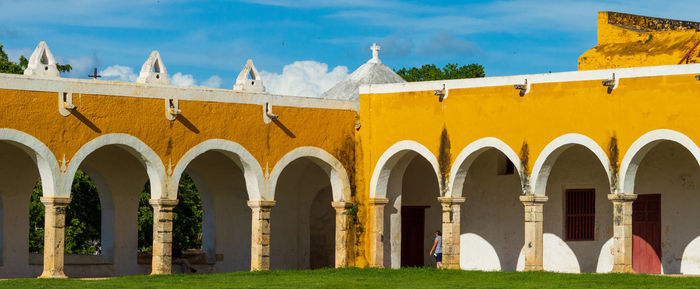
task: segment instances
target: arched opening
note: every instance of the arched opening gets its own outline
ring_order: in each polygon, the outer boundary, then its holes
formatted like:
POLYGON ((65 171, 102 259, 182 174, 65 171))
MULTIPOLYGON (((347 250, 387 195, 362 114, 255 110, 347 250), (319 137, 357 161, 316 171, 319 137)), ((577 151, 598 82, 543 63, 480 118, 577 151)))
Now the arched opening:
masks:
POLYGON ((434 239, 433 232, 441 229, 441 206, 437 199, 441 194, 434 164, 417 152, 410 150, 404 150, 393 154, 381 168, 380 178, 378 182, 377 195, 386 197, 388 201, 384 208, 383 241, 383 266, 392 268, 434 266, 436 261, 427 254, 431 249, 434 239))
POLYGON ((599 147, 591 141, 583 145, 575 143, 564 144, 548 155, 541 170, 544 174, 539 174, 538 182, 546 184, 543 192, 550 198, 543 206, 543 245, 544 269, 548 271, 567 272, 590 272, 605 271, 608 267, 612 268, 611 253, 605 254, 600 252, 611 252, 610 248, 613 229, 612 218, 612 203, 607 199, 610 189, 608 178, 605 155, 599 147))
POLYGON ((333 190, 329 174, 314 161, 321 161, 307 157, 301 157, 287 164, 282 170, 277 180, 274 195, 277 202, 272 211, 270 252, 271 256, 271 269, 303 269, 333 267, 335 260, 335 211, 331 203, 333 199, 333 190))
POLYGON ((466 270, 501 271, 516 271, 518 258, 524 242, 523 206, 518 197, 523 193, 517 164, 513 163, 504 153, 494 148, 487 148, 476 156, 471 164, 464 164, 462 169, 467 170, 461 195, 467 199, 466 204, 461 212, 460 268, 466 270))
MULTIPOLYGON (((31 196, 35 191, 35 185, 40 178, 40 174, 37 165, 36 155, 27 152, 32 150, 16 142, 8 141, 0 141, 0 180, 1 184, 0 190, 0 278, 35 277, 32 273, 30 266, 30 246, 43 247, 43 233, 37 242, 30 244, 31 239, 27 233, 22 234, 17 232, 28 232, 30 225, 30 213, 29 209, 31 196)), ((43 204, 35 209, 43 213, 43 204)), ((41 194, 41 186, 37 192, 41 194)), ((43 223, 39 224, 43 231, 43 223)))
POLYGON ((696 159, 688 148, 674 141, 658 141, 646 145, 646 154, 640 154, 633 165, 637 166, 636 176, 630 181, 634 181, 634 193, 638 195, 633 205, 633 268, 640 273, 700 274, 700 244, 697 240, 700 236, 700 211, 696 209, 700 201, 700 168, 696 159))
POLYGON ((126 146, 113 144, 100 147, 88 153, 78 164, 71 192, 72 201, 66 209, 66 254, 64 260, 66 275, 73 277, 116 276, 147 273, 137 267, 138 235, 138 211, 140 195, 148 178, 146 167, 135 155, 133 149, 126 146), (99 211, 99 235, 89 228, 97 228, 96 220, 99 211), (68 243, 72 240, 83 243, 72 245, 68 243), (86 242, 96 244, 93 250, 86 242), (93 219, 82 224, 82 219, 93 219), (89 240, 98 236, 98 240, 89 240), (79 250, 70 250, 72 246, 79 250), (98 196, 94 196, 94 188, 98 196), (75 216, 71 221, 70 216, 75 216))
MULTIPOLYGON (((224 272, 250 270, 251 226, 251 213, 246 203, 249 198, 245 175, 241 167, 229 157, 229 151, 208 150, 199 154, 187 163, 179 182, 178 197, 179 202, 175 209, 175 218, 173 230, 173 240, 183 252, 182 256, 199 272, 224 272)), ((183 266, 173 266, 173 272, 183 272, 183 266)))

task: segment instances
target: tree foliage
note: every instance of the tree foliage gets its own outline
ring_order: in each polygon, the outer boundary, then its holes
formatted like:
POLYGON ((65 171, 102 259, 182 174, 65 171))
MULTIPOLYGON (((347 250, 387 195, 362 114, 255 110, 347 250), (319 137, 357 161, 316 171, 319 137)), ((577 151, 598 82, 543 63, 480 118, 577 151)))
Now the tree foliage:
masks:
MULTIPOLYGON (((23 74, 25 69, 28 67, 28 60, 24 55, 20 56, 19 63, 15 63, 9 60, 7 53, 3 50, 3 45, 0 44, 0 73, 23 74)), ((70 72, 72 69, 72 65, 68 64, 61 65, 63 64, 56 63, 59 72, 70 72)))
MULTIPOLYGON (((173 242, 178 245, 182 250, 191 249, 201 249, 202 241, 202 224, 203 210, 200 196, 192 179, 187 174, 183 174, 179 183, 178 192, 178 205, 174 208, 173 225, 173 242)), ((147 183, 140 197, 138 222, 139 220, 138 246, 140 251, 147 252, 152 250, 152 246, 153 210, 149 203, 150 197, 150 184, 147 183)))
POLYGON ((477 64, 472 64, 459 66, 458 64, 448 63, 443 68, 439 68, 433 64, 427 64, 420 67, 404 68, 397 70, 396 73, 404 79, 409 82, 452 79, 477 78, 485 76, 484 66, 477 64))
MULTIPOLYGON (((74 254, 101 254, 101 206, 98 192, 93 182, 85 172, 78 170, 74 179, 71 192, 71 201, 66 210, 65 245, 65 253, 74 254)), ((203 211, 200 197, 192 179, 188 175, 183 174, 178 190, 178 197, 179 203, 174 210, 173 241, 177 243, 181 249, 201 249, 203 211)), ((41 181, 38 181, 32 193, 30 205, 29 252, 43 253, 44 233, 44 219, 45 209, 40 200, 42 193, 41 181)), ((138 250, 142 252, 148 252, 152 251, 153 223, 153 209, 149 203, 150 197, 150 184, 146 183, 143 190, 140 194, 138 212, 138 250)))

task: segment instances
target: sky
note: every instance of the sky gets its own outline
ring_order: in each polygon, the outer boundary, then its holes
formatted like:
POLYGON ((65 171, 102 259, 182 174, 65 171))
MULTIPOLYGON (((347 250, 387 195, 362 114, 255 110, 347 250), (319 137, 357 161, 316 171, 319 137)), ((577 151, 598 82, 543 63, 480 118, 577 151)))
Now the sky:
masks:
POLYGON ((576 70, 578 57, 596 44, 597 11, 612 11, 700 22, 698 0, 655 1, 577 0, 449 1, 349 0, 229 0, 207 1, 169 0, 0 0, 0 42, 13 61, 21 55, 29 57, 39 41, 46 41, 58 62, 72 64, 73 71, 61 77, 86 78, 95 67, 106 80, 134 81, 151 51, 158 49, 174 85, 197 86, 231 89, 237 76, 249 58, 253 60, 268 90, 273 93, 309 96, 318 96, 371 58, 370 45, 375 42, 382 46, 379 56, 383 63, 394 69, 432 64, 440 66, 449 63, 484 65, 487 76, 495 76, 555 72, 576 70))

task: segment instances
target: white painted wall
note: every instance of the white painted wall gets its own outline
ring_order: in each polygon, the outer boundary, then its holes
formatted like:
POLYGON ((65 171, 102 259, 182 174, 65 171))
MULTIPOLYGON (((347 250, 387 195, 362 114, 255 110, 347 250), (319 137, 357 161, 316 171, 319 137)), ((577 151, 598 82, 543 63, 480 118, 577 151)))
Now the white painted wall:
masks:
POLYGON ((29 204, 32 190, 39 177, 39 173, 35 163, 24 151, 6 142, 0 142, 0 180, 0 199, 0 223, 2 227, 0 231, 1 251, 0 278, 35 277, 32 273, 29 266, 28 243, 29 227, 29 204))
POLYGON ((698 207, 700 203, 700 171, 697 163, 688 150, 678 144, 670 142, 662 142, 650 150, 640 164, 635 183, 635 194, 661 194, 661 214, 662 230, 661 234, 662 272, 666 274, 700 274, 700 245, 698 237, 700 237, 700 211, 698 207))
POLYGON ((477 158, 467 173, 462 194, 467 200, 462 207, 461 216, 460 267, 465 270, 504 271, 515 271, 519 254, 524 243, 524 208, 518 197, 522 194, 520 179, 517 171, 510 175, 498 175, 498 168, 499 156, 506 157, 494 149, 490 149, 477 158))
MULTIPOLYGON (((565 272, 595 272, 599 269, 607 268, 607 266, 599 266, 599 262, 610 262, 611 259, 601 252, 603 245, 613 236, 612 217, 612 202, 608 200, 607 196, 610 192, 606 170, 595 155, 583 146, 576 145, 568 149, 561 154, 553 167, 547 183, 546 194, 549 198, 543 209, 544 213, 543 230, 545 234, 544 239, 544 269, 548 271, 565 272), (594 237, 595 241, 565 241, 565 189, 594 188, 596 193, 596 223, 594 237)), ((611 254, 608 248, 607 255, 611 254)))
MULTIPOLYGON (((282 269, 286 270, 297 269, 310 269, 310 229, 311 225, 310 216, 311 205, 313 201, 321 191, 331 194, 331 184, 328 175, 317 165, 308 159, 302 158, 290 163, 282 172, 276 186, 275 198, 277 202, 271 213, 271 269, 282 269)), ((333 230, 322 233, 334 239, 334 225, 333 230)), ((326 205, 332 209, 331 202, 326 205)))

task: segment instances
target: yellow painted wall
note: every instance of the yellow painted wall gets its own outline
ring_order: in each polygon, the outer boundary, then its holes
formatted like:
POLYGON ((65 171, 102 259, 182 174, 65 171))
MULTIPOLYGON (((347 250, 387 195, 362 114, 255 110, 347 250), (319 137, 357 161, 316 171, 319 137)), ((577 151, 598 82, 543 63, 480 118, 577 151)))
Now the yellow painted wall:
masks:
MULTIPOLYGON (((598 19, 598 45, 587 51, 579 57, 579 70, 588 70, 647 66, 670 65, 678 64, 688 53, 691 57, 683 63, 695 63, 699 61, 700 46, 696 46, 700 41, 700 33, 695 29, 683 29, 683 21, 679 21, 626 14, 610 12, 599 12, 598 19)), ((700 23, 685 22, 687 27, 700 26, 700 23)))
POLYGON ((69 160, 82 145, 101 135, 112 133, 125 133, 140 139, 155 151, 163 161, 166 169, 170 166, 174 167, 183 155, 194 146, 208 139, 221 138, 239 143, 257 159, 263 169, 271 171, 277 161, 287 153, 300 146, 315 146, 325 150, 340 160, 346 168, 352 166, 347 157, 353 150, 354 137, 357 112, 350 110, 289 107, 275 106, 273 111, 279 115, 279 126, 273 122, 264 124, 261 105, 179 100, 179 106, 183 113, 174 121, 166 120, 164 112, 164 100, 143 98, 100 95, 73 95, 73 101, 79 108, 66 118, 58 113, 57 93, 11 90, 0 90, 0 121, 4 128, 12 128, 32 135, 47 145, 59 161, 63 159, 69 160))
MULTIPOLYGON (((451 89, 448 98, 441 102, 431 91, 361 95, 361 130, 358 138, 361 154, 357 179, 359 201, 362 207, 361 216, 370 227, 366 209, 370 190, 369 181, 380 157, 391 145, 403 140, 413 140, 427 147, 438 158, 442 128, 447 130, 451 144, 451 163, 469 143, 485 137, 495 137, 509 145, 516 153, 520 153, 524 141, 529 145, 529 165, 530 169, 545 146, 554 139, 568 133, 578 133, 592 138, 607 153, 612 136, 617 137, 620 156, 619 162, 632 143, 642 135, 652 130, 664 128, 679 131, 700 143, 700 112, 700 81, 695 80, 695 75, 665 76, 621 79, 618 88, 609 93, 599 80, 557 83, 532 84, 530 92, 523 97, 511 86, 487 87, 463 89, 451 89)), ((369 250, 369 234, 364 234, 359 252, 364 258, 358 258, 357 266, 365 266, 369 250)))

